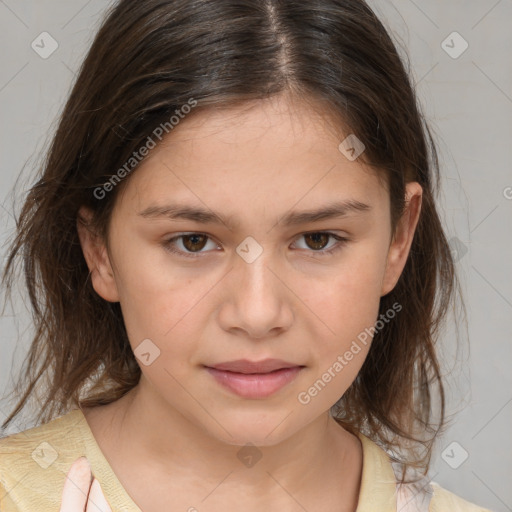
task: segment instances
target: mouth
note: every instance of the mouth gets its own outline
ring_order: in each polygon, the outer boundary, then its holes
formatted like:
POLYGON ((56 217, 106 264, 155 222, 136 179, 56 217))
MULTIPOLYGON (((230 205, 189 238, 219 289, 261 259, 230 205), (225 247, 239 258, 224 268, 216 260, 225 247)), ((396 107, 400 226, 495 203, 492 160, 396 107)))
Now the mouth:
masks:
POLYGON ((240 359, 238 360, 230 361, 208 366, 209 367, 219 370, 245 374, 264 374, 283 369, 292 368, 299 366, 298 364, 289 362, 279 359, 267 359, 260 361, 252 361, 245 359, 240 359))
POLYGON ((265 398, 275 393, 281 389, 296 378, 296 377, 305 366, 274 359, 267 359, 267 360, 256 362, 245 360, 240 360, 217 364, 214 366, 205 366, 205 368, 215 381, 232 392, 244 398, 257 399, 265 398))

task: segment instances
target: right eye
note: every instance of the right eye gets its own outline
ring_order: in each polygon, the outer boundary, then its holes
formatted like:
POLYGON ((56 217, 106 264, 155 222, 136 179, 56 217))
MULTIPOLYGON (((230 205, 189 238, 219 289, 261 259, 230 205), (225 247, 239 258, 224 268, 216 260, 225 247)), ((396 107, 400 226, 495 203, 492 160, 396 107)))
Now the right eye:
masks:
POLYGON ((209 236, 203 233, 185 233, 173 237, 163 242, 163 246, 169 251, 175 254, 189 258, 197 258, 201 252, 208 252, 206 251, 201 251, 205 246, 210 238, 209 236), (176 248, 176 243, 181 240, 181 246, 185 249, 176 248))

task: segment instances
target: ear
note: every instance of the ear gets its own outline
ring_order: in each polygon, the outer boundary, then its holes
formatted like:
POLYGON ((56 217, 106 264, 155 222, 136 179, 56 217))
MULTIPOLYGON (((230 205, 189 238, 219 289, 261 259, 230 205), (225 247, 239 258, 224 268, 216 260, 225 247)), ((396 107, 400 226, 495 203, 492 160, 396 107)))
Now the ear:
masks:
POLYGON ((104 242, 93 230, 91 226, 91 221, 93 214, 91 210, 82 206, 79 210, 77 218, 77 229, 83 253, 90 272, 92 285, 95 291, 105 300, 111 302, 119 302, 119 297, 117 287, 107 249, 104 242))
POLYGON ((393 290, 401 275, 406 263, 421 210, 422 198, 422 188, 420 184, 416 182, 411 182, 406 185, 406 208, 402 216, 398 221, 395 233, 390 245, 388 252, 386 268, 382 284, 381 296, 385 295, 393 290))

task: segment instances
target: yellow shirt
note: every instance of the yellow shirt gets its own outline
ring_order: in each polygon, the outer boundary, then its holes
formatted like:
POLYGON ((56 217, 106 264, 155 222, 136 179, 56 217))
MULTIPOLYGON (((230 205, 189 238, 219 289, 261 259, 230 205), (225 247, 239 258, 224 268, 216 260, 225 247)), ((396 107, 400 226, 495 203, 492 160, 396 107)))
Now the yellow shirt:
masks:
MULTIPOLYGON (((94 475, 99 482, 106 498, 114 512, 142 512, 120 483, 100 449, 81 410, 75 409, 49 423, 0 439, 0 512, 59 512, 61 496, 66 474, 74 461, 81 456, 87 457, 94 475)), ((386 452, 364 435, 359 434, 363 449, 363 465, 361 487, 357 512, 397 512, 396 479, 390 460, 386 452)), ((429 512, 491 512, 468 502, 433 483, 433 494, 430 500, 429 512)))

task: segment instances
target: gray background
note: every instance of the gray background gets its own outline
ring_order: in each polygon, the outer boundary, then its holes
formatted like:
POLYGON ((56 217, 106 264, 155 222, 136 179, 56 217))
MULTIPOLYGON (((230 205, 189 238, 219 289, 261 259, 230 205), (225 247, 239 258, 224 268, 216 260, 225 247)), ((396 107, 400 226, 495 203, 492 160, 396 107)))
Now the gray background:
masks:
MULTIPOLYGON (((434 456, 430 474, 434 481, 469 500, 497 511, 512 511, 512 445, 510 431, 512 412, 511 359, 512 302, 511 241, 512 185, 512 70, 508 48, 512 47, 512 0, 427 0, 373 0, 371 5, 410 56, 411 68, 423 109, 436 135, 440 151, 443 179, 439 202, 448 236, 455 254, 468 308, 468 330, 448 326, 443 339, 445 368, 448 373, 449 412, 454 414, 434 456), (470 45, 465 52, 454 58, 463 47, 463 41, 454 30, 470 45), (461 349, 454 351, 457 334, 461 339, 461 349)), ((109 3, 104 0, 0 0, 0 107, 1 111, 0 146, 0 217, 1 221, 0 242, 4 243, 13 228, 11 188, 24 167, 20 190, 26 190, 32 173, 51 134, 79 65, 94 35, 102 14, 109 3), (41 58, 30 45, 45 30, 58 42, 58 49, 47 59, 41 58)), ((0 394, 9 388, 13 362, 15 366, 23 359, 31 328, 28 315, 18 308, 14 316, 9 308, 0 319, 0 394)), ((0 420, 6 416, 7 404, 4 400, 0 402, 0 420)), ((13 431, 28 427, 27 423, 19 422, 13 431)))

